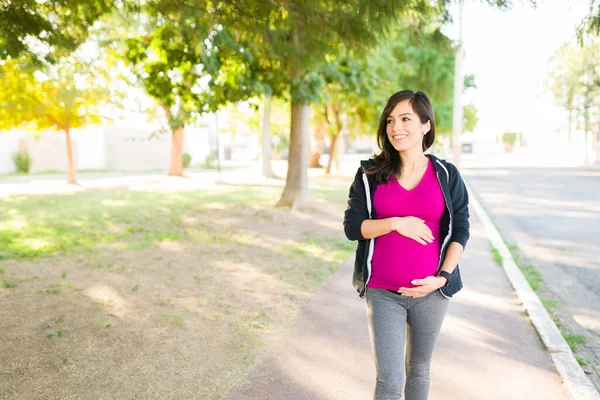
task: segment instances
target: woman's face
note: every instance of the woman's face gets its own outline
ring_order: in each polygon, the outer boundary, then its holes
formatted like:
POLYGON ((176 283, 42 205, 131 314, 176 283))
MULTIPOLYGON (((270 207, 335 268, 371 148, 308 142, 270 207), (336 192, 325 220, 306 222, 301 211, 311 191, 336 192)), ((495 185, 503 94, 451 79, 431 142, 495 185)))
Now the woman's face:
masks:
POLYGON ((413 109, 408 100, 405 100, 398 103, 386 119, 386 131, 388 139, 397 151, 402 152, 416 148, 422 151, 422 143, 424 134, 428 132, 430 128, 430 120, 425 124, 421 124, 419 117, 413 109))

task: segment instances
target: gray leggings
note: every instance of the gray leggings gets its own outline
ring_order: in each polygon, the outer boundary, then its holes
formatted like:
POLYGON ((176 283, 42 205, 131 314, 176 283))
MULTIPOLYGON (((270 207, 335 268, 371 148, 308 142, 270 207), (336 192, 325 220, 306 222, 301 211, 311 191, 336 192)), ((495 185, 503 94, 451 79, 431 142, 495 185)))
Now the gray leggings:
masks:
POLYGON ((430 364, 435 343, 450 301, 437 290, 421 298, 412 298, 382 289, 368 288, 366 292, 367 313, 369 330, 375 361, 377 377, 374 400, 397 400, 402 398, 406 370, 406 386, 404 390, 406 400, 424 400, 428 398, 430 379, 430 364), (405 363, 405 330, 407 334, 407 350, 405 363))

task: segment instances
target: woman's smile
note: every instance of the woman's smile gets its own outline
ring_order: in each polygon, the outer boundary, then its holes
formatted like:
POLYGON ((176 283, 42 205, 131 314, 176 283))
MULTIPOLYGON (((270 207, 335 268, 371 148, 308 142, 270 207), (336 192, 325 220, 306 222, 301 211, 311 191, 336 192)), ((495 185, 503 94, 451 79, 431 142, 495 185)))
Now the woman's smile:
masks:
POLYGON ((409 136, 406 134, 395 134, 397 135, 393 135, 392 137, 394 141, 400 141, 407 138, 409 136))

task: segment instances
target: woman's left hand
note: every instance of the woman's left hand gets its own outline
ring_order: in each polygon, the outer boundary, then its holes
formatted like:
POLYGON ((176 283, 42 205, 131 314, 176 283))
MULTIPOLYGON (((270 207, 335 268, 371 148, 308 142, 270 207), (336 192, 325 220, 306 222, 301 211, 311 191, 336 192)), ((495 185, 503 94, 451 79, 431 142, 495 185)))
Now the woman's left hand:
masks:
POLYGON ((443 277, 430 276, 423 279, 416 279, 410 282, 417 287, 411 288, 401 287, 397 290, 403 295, 411 297, 423 297, 432 292, 442 287, 446 284, 446 279, 443 277))

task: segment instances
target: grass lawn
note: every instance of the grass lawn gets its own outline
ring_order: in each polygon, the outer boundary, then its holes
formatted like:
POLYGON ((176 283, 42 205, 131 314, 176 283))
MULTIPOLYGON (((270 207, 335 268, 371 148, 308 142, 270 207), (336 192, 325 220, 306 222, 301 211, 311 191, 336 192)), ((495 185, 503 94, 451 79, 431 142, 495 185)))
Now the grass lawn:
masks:
POLYGON ((273 208, 281 192, 281 186, 227 185, 211 190, 149 192, 125 188, 52 195, 15 196, 0 198, 0 324, 0 392, 9 398, 60 399, 137 398, 225 398, 231 387, 245 379, 250 369, 261 361, 263 343, 291 322, 302 305, 345 259, 351 256, 355 245, 344 238, 341 224, 350 178, 312 177, 311 182, 311 207, 297 211, 273 208))

